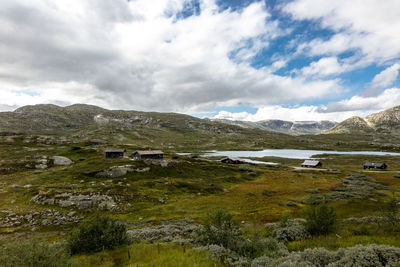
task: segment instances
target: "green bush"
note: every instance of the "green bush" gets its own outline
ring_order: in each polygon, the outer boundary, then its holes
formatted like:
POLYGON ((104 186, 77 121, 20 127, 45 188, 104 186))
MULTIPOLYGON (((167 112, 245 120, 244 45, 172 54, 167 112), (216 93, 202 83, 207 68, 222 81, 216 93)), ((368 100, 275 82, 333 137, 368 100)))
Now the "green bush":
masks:
POLYGON ((70 239, 68 241, 68 247, 71 253, 71 254, 75 254, 92 252, 96 252, 100 251, 104 249, 112 249, 116 247, 126 243, 127 241, 126 229, 125 225, 118 224, 114 221, 111 220, 106 217, 95 215, 87 221, 82 222, 78 227, 71 235, 70 239))
POLYGON ((320 203, 322 204, 310 206, 306 211, 306 217, 307 221, 305 225, 308 231, 312 235, 318 235, 322 234, 325 235, 333 232, 336 222, 336 214, 333 207, 328 206, 326 203, 320 203))
POLYGON ((26 240, 22 241, 17 241, 5 244, 0 246, 0 266, 5 267, 44 267, 71 267, 73 265, 65 247, 63 244, 51 244, 40 242, 36 240, 26 240))
POLYGON ((237 223, 232 219, 232 215, 224 211, 218 211, 213 214, 208 216, 206 223, 198 233, 197 242, 204 246, 198 249, 210 251, 213 256, 218 258, 223 262, 229 266, 248 266, 250 260, 264 255, 272 257, 286 256, 289 253, 285 245, 272 238, 266 238, 257 233, 251 238, 247 238, 240 229, 237 223))
POLYGON ((236 247, 237 241, 243 234, 238 225, 232 218, 234 217, 225 211, 219 210, 214 213, 207 216, 206 222, 203 228, 198 235, 198 242, 203 245, 215 244, 230 249, 236 247))

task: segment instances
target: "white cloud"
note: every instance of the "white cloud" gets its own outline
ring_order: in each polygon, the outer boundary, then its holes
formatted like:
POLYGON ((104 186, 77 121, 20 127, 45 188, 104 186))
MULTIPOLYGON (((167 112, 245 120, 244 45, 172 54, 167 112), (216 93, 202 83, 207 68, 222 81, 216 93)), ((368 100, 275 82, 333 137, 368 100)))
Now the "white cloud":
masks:
POLYGON ((273 40, 288 31, 279 28, 278 22, 273 20, 262 2, 256 2, 238 11, 228 10, 220 11, 214 0, 200 0, 200 12, 186 18, 179 17, 183 9, 194 8, 189 0, 136 0, 132 1, 118 0, 72 0, 68 1, 24 0, 0 1, 0 94, 0 105, 16 106, 40 103, 61 103, 68 104, 78 102, 97 104, 107 107, 131 109, 186 112, 206 109, 212 107, 245 103, 256 105, 286 101, 293 102, 319 98, 342 90, 337 79, 311 81, 301 77, 294 78, 271 74, 287 63, 283 60, 261 69, 252 68, 248 61, 273 40), (35 95, 24 94, 28 90, 35 95))
POLYGON ((371 97, 353 96, 352 98, 329 104, 326 106, 317 106, 313 105, 307 106, 301 106, 285 107, 277 105, 259 107, 256 113, 252 114, 247 112, 242 112, 234 113, 225 111, 221 111, 213 118, 234 120, 257 121, 272 119, 281 119, 291 121, 313 121, 328 120, 340 122, 352 116, 359 116, 363 117, 376 112, 400 105, 400 88, 392 88, 386 90, 378 96, 371 97))
POLYGON ((317 61, 313 62, 308 66, 302 68, 299 72, 301 75, 310 76, 327 76, 332 75, 339 74, 346 71, 349 67, 344 65, 341 65, 338 61, 336 57, 326 57, 322 58, 317 61))
POLYGON ((354 0, 350 1, 346 0, 324 1, 323 3, 319 0, 296 0, 286 5, 283 10, 291 14, 293 18, 301 20, 314 20, 320 22, 321 27, 330 29, 336 32, 330 39, 324 40, 317 38, 307 43, 299 45, 299 51, 304 51, 312 55, 336 55, 346 51, 359 51, 359 60, 366 62, 376 62, 381 64, 400 58, 400 35, 398 34, 400 27, 400 18, 399 14, 400 6, 400 1, 396 0, 371 0, 367 1, 361 0, 354 0))
POLYGON ((367 110, 365 111, 372 110, 374 111, 387 109, 396 106, 400 105, 400 88, 391 88, 385 90, 380 94, 376 96, 375 95, 366 97, 358 95, 354 96, 349 99, 344 100, 329 104, 324 108, 320 110, 323 112, 329 113, 334 112, 354 111, 367 110))
POLYGON ((366 97, 371 96, 375 96, 377 95, 385 88, 392 85, 396 80, 400 69, 400 65, 399 64, 395 64, 390 67, 387 68, 375 76, 372 81, 370 87, 360 94, 361 95, 366 97))

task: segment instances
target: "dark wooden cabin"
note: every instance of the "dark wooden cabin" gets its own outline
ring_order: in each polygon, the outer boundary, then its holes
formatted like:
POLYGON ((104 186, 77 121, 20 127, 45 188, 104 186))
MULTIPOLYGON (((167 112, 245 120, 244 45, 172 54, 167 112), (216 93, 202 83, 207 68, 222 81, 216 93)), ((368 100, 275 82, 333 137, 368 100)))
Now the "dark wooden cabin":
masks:
POLYGON ((222 164, 223 163, 234 164, 242 164, 246 162, 242 160, 243 159, 232 157, 228 157, 221 159, 222 164))
POLYGON ((366 169, 386 169, 387 167, 388 166, 384 163, 364 163, 363 168, 366 169))
POLYGON ((322 167, 322 163, 320 161, 314 160, 306 160, 302 163, 301 167, 310 167, 314 168, 318 167, 322 167))
POLYGON ((126 151, 125 149, 119 149, 109 148, 111 149, 106 149, 105 152, 106 158, 123 158, 126 151))
POLYGON ((139 151, 140 150, 133 152, 132 155, 131 154, 133 160, 148 159, 163 159, 163 152, 159 150, 153 150, 139 151))

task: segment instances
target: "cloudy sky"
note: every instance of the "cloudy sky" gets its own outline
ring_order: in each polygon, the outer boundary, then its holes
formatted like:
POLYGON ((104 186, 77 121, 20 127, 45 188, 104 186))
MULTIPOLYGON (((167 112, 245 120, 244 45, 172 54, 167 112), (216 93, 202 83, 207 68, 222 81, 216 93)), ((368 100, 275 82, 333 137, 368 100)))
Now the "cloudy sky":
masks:
POLYGON ((64 106, 76 103, 86 103, 113 109, 180 112, 197 116, 256 121, 266 119, 304 120, 331 120, 340 121, 352 115, 362 116, 400 104, 400 0, 291 0, 267 0, 263 1, 241 0, 0 0, 0 111, 11 110, 27 104, 51 103, 64 106))

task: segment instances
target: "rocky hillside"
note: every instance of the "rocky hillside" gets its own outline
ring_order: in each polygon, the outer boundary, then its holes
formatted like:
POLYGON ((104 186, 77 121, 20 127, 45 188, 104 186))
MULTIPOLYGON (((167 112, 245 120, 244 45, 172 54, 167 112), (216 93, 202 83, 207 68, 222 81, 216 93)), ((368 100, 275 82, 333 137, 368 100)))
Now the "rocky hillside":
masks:
POLYGON ((61 131, 95 129, 109 126, 120 127, 126 127, 159 129, 163 128, 174 129, 193 129, 212 132, 224 131, 231 132, 239 128, 225 125, 227 124, 217 123, 212 123, 193 117, 187 115, 171 113, 159 113, 115 110, 108 110, 95 106, 79 104, 75 104, 67 107, 61 107, 54 105, 43 105, 25 106, 18 109, 13 112, 0 112, 0 132, 17 132, 26 133, 38 131, 61 131))
POLYGON ((38 105, 22 107, 12 112, 0 112, 0 136, 18 135, 31 136, 43 136, 34 140, 46 143, 70 143, 87 142, 107 144, 134 144, 142 147, 179 148, 228 148, 261 148, 274 145, 278 147, 288 143, 299 144, 293 137, 253 128, 249 129, 230 124, 202 119, 183 114, 129 111, 119 110, 109 110, 89 105, 77 104, 65 107, 61 107, 54 105, 38 105))
POLYGON ((378 113, 376 113, 368 116, 364 118, 358 117, 352 117, 338 124, 330 130, 323 132, 329 134, 372 134, 376 133, 398 135, 400 134, 400 106, 398 106, 378 113))
POLYGON ((290 134, 317 134, 332 128, 338 123, 330 121, 296 121, 270 120, 265 120, 256 122, 244 121, 219 120, 218 120, 217 121, 239 126, 245 128, 255 128, 263 130, 276 132, 290 134))

